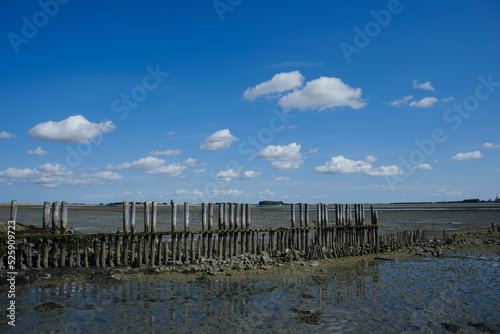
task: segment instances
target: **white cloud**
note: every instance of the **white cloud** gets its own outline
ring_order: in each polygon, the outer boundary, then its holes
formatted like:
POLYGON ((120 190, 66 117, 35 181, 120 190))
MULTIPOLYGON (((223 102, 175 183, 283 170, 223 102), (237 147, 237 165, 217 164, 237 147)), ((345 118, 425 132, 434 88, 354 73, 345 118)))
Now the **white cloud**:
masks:
POLYGON ((151 151, 147 154, 149 155, 152 156, 162 155, 169 156, 177 156, 181 154, 181 150, 177 149, 176 150, 168 149, 170 150, 162 151, 151 151))
POLYGON ((488 142, 486 143, 485 143, 481 146, 484 148, 500 148, 500 145, 496 145, 488 142))
POLYGON ((31 149, 27 151, 27 154, 30 155, 46 155, 51 153, 47 151, 45 151, 41 148, 43 147, 38 146, 35 150, 31 150, 31 149))
POLYGON ((292 179, 289 177, 285 177, 281 176, 283 177, 278 177, 274 178, 274 181, 279 182, 284 182, 289 181, 292 179))
POLYGON ((41 123, 30 129, 28 132, 29 137, 34 140, 47 141, 54 141, 64 143, 88 143, 97 137, 116 128, 110 120, 99 124, 90 122, 81 115, 77 115, 75 116, 71 116, 64 120, 59 122, 49 121, 50 122, 41 123))
POLYGON ((473 151, 475 152, 471 152, 459 153, 455 155, 451 158, 451 161, 463 161, 471 159, 476 159, 483 158, 483 156, 480 151, 473 151))
POLYGON ((366 161, 355 161, 341 156, 332 157, 330 161, 327 161, 324 165, 318 166, 315 169, 316 172, 332 174, 348 174, 364 172, 368 172, 373 167, 370 163, 366 161))
POLYGON ((372 156, 368 156, 364 159, 359 161, 352 160, 341 156, 332 157, 332 158, 323 165, 318 166, 314 169, 316 172, 330 174, 343 174, 364 173, 369 176, 380 176, 399 175, 403 173, 396 165, 388 166, 383 166, 375 168, 370 164, 378 160, 372 156))
POLYGON ((164 166, 162 166, 146 171, 146 174, 153 175, 161 176, 165 176, 169 178, 174 178, 180 175, 184 170, 188 168, 186 165, 178 163, 175 163, 164 166))
POLYGON ((453 97, 446 97, 448 98, 443 98, 442 97, 441 102, 445 103, 455 100, 455 98, 453 97))
POLYGON ((131 169, 140 170, 152 170, 160 167, 165 164, 166 161, 162 159, 156 157, 152 157, 150 156, 148 157, 142 158, 131 163, 130 162, 130 167, 131 169))
POLYGON ((229 170, 221 171, 216 174, 217 177, 223 181, 230 181, 231 179, 239 177, 241 171, 230 169, 229 170))
POLYGON ((235 178, 248 179, 257 177, 261 175, 261 174, 262 173, 251 170, 244 170, 243 166, 242 166, 235 170, 231 169, 218 172, 216 176, 223 181, 229 181, 235 178))
POLYGON ((124 178, 118 174, 115 173, 110 171, 102 171, 104 172, 99 172, 93 175, 93 177, 101 179, 114 180, 120 180, 124 178))
POLYGON ((431 85, 430 81, 428 81, 424 83, 419 82, 418 80, 414 80, 413 83, 412 88, 415 89, 422 89, 431 91, 435 91, 434 87, 431 85))
POLYGON ((394 165, 390 166, 382 166, 377 168, 373 168, 367 171, 365 175, 372 176, 385 176, 398 175, 402 174, 402 172, 399 168, 398 166, 394 165))
POLYGON ((431 194, 431 196, 438 196, 442 195, 453 196, 457 196, 462 195, 462 192, 459 190, 448 190, 445 188, 441 188, 437 190, 436 193, 431 194))
POLYGON ((296 88, 301 86, 305 78, 300 73, 299 71, 294 71, 292 72, 285 72, 274 75, 272 79, 268 81, 259 84, 253 88, 249 88, 244 92, 243 97, 247 100, 253 101, 258 97, 269 94, 274 93, 279 93, 296 88))
POLYGON ((363 161, 370 163, 372 163, 378 160, 376 157, 370 155, 370 156, 365 157, 365 159, 363 161))
POLYGON ((62 185, 85 186, 102 184, 104 180, 117 180, 122 179, 122 177, 112 172, 102 172, 92 175, 82 174, 78 175, 74 172, 56 164, 48 163, 32 169, 28 168, 21 169, 17 168, 9 168, 0 172, 0 177, 11 182, 8 183, 17 182, 36 184, 46 188, 54 188, 62 185))
POLYGON ((438 101, 439 100, 435 97, 425 97, 419 101, 413 101, 408 104, 412 107, 425 108, 430 107, 437 103, 438 101))
POLYGON ((114 165, 109 164, 103 168, 105 169, 103 170, 114 171, 118 171, 130 168, 131 164, 127 162, 124 162, 124 163, 117 165, 112 166, 114 165))
POLYGON ((308 109, 318 109, 321 111, 327 109, 332 109, 336 107, 342 107, 346 106, 355 109, 359 109, 365 106, 366 102, 361 99, 362 91, 359 87, 355 89, 342 82, 341 79, 333 77, 320 77, 320 78, 307 82, 305 86, 300 90, 296 90, 286 95, 279 100, 279 104, 287 111, 291 109, 307 110, 308 109))
POLYGON ((198 174, 206 172, 206 169, 202 168, 204 169, 199 169, 192 171, 196 174, 198 174))
POLYGON ((262 173, 251 170, 246 170, 248 171, 244 171, 241 176, 244 179, 248 179, 257 177, 261 175, 261 174, 262 173))
POLYGON ((433 169, 431 165, 425 163, 414 167, 414 169, 419 170, 431 170, 433 169))
POLYGON ((405 96, 397 100, 395 100, 391 102, 389 102, 389 105, 397 107, 399 107, 405 104, 408 104, 409 101, 413 99, 413 95, 408 95, 410 96, 405 96))
POLYGON ((230 133, 229 129, 224 129, 218 131, 207 137, 203 144, 200 147, 200 149, 207 150, 217 150, 229 148, 233 142, 240 140, 234 136, 230 133))
POLYGON ((274 196, 276 194, 269 189, 265 189, 264 191, 258 193, 258 195, 261 199, 262 198, 270 196, 274 196))
POLYGON ((257 157, 272 161, 277 160, 299 160, 303 158, 300 152, 301 147, 302 146, 294 142, 285 146, 277 145, 269 145, 257 153, 256 156, 257 157))
POLYGON ((199 165, 197 163, 198 159, 190 158, 189 158, 187 159, 182 163, 185 165, 191 167, 195 167, 199 165))
POLYGON ((300 153, 301 145, 294 142, 285 146, 277 145, 269 145, 257 153, 255 157, 264 159, 272 162, 270 166, 276 169, 286 169, 299 168, 302 163, 303 163, 302 154, 300 153))
POLYGON ((0 132, 0 138, 3 139, 10 139, 16 137, 16 135, 14 134, 9 133, 5 131, 1 131, 3 132, 0 132))

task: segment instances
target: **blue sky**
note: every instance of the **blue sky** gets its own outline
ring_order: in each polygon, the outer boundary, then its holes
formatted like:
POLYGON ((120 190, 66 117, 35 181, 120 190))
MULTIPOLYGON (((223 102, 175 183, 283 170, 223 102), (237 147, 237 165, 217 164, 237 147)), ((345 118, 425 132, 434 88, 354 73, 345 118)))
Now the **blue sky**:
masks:
POLYGON ((317 203, 444 201, 472 198, 490 199, 500 192, 500 62, 500 3, 496 1, 308 1, 146 1, 108 1, 48 0, 19 2, 8 0, 0 5, 1 44, 0 98, 0 201, 39 202, 61 200, 72 202, 95 203, 128 200, 170 202, 234 201, 255 203, 262 199, 317 203))

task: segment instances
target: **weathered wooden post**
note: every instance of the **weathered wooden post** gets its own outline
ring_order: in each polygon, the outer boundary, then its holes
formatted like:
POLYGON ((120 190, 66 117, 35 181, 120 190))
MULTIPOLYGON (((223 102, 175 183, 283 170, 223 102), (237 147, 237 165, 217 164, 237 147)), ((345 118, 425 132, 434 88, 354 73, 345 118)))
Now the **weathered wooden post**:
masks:
POLYGON ((61 204, 61 233, 64 234, 67 232, 67 220, 68 206, 66 201, 63 201, 61 204))
POLYGON ((129 211, 129 203, 128 201, 124 201, 123 204, 123 233, 128 233, 129 231, 129 224, 130 220, 129 211))
MULTIPOLYGON (((189 204, 188 202, 184 202, 184 231, 187 232, 189 231, 189 208, 190 210, 189 204)), ((188 240, 188 233, 184 234, 184 251, 185 259, 187 262, 188 258, 189 251, 188 240)))
MULTIPOLYGON (((130 231, 131 233, 135 233, 136 221, 136 202, 134 201, 132 201, 130 205, 130 231)), ((128 209, 127 210, 128 212, 128 209)))
POLYGON ((12 200, 11 203, 10 220, 11 221, 13 221, 17 223, 17 210, 18 204, 17 200, 12 200))
MULTIPOLYGON (((213 208, 213 204, 211 201, 208 205, 208 230, 212 230, 213 228, 213 214, 214 216, 213 208)), ((212 234, 209 234, 208 237, 208 258, 212 258, 212 247, 213 249, 212 240, 212 234)))
POLYGON ((60 222, 60 211, 59 213, 60 206, 58 201, 52 203, 52 231, 54 234, 58 234, 59 230, 60 222))
POLYGON ((152 203, 152 207, 151 228, 151 232, 156 232, 157 222, 157 201, 153 201, 152 203))
POLYGON ((171 230, 172 232, 176 232, 177 228, 177 203, 172 201, 171 204, 171 221, 172 225, 171 226, 171 230))
POLYGON ((150 226, 150 217, 149 206, 149 202, 145 201, 147 202, 144 202, 144 232, 147 233, 149 232, 150 226))
POLYGON ((46 201, 44 202, 43 215, 43 233, 45 234, 49 233, 50 214, 50 202, 46 201))
MULTIPOLYGON (((202 213, 201 211, 202 217, 202 229, 203 231, 207 231, 207 205, 204 201, 202 204, 202 213)), ((198 248, 198 252, 200 249, 200 245, 203 249, 203 252, 201 252, 202 256, 205 257, 206 257, 207 238, 207 234, 203 234, 202 237, 201 246, 199 243, 198 248)))
POLYGON ((294 228, 295 226, 295 204, 292 203, 291 206, 291 227, 294 228))

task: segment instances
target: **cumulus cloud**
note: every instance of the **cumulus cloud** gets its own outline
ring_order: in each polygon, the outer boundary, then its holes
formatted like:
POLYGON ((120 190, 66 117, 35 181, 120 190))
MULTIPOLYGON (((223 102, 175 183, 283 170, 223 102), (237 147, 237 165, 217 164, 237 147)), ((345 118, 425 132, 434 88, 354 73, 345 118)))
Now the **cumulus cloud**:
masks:
POLYGON ((402 174, 402 172, 399 168, 399 167, 395 165, 390 165, 392 166, 384 166, 376 168, 369 169, 366 173, 366 175, 371 176, 385 176, 398 175, 402 174))
POLYGON ((430 195, 435 196, 445 195, 450 196, 457 196, 462 195, 462 192, 459 190, 448 190, 445 188, 440 188, 434 193, 430 195))
POLYGON ((179 176, 184 170, 188 168, 186 165, 178 163, 174 163, 164 166, 157 167, 153 169, 145 171, 147 172, 145 173, 151 175, 164 176, 170 178, 174 178, 179 176))
POLYGON ((264 191, 258 193, 258 195, 260 198, 264 198, 268 196, 273 196, 276 194, 269 189, 265 189, 264 191))
POLYGON ((414 167, 414 169, 419 170, 431 170, 433 169, 431 165, 425 163, 414 167))
POLYGON ((332 158, 324 164, 315 168, 315 172, 330 174, 343 174, 364 173, 369 176, 379 176, 400 175, 402 172, 399 167, 394 165, 390 166, 383 166, 375 168, 370 164, 377 160, 374 156, 367 156, 365 159, 357 161, 346 158, 343 156, 337 156, 332 158))
POLYGON ((290 177, 286 177, 280 176, 282 177, 276 177, 275 176, 274 181, 279 182, 283 182, 290 181, 291 179, 290 177))
POLYGON ((243 97, 247 100, 252 101, 261 96, 274 93, 279 93, 290 90, 300 87, 305 79, 299 71, 294 71, 292 72, 285 72, 274 75, 272 79, 268 81, 261 83, 254 87, 248 89, 244 92, 243 97))
POLYGON ((277 145, 269 145, 257 153, 255 157, 264 159, 272 162, 270 166, 276 169, 286 169, 299 168, 303 162, 301 150, 301 145, 294 142, 285 146, 277 145))
POLYGON ((101 172, 98 172, 92 176, 100 179, 115 180, 119 180, 123 179, 123 177, 116 173, 109 171, 105 171, 101 172))
POLYGON ((435 91, 434 87, 431 85, 430 81, 429 81, 422 83, 417 80, 414 80, 413 83, 412 88, 415 89, 422 89, 431 91, 435 91))
POLYGON ((114 124, 110 121, 98 123, 92 123, 79 114, 75 116, 71 116, 66 119, 59 122, 50 121, 38 124, 28 131, 28 135, 32 140, 47 141, 53 141, 63 143, 88 143, 97 137, 116 128, 114 124))
POLYGON ((438 101, 439 100, 435 97, 425 97, 419 101, 413 101, 409 104, 411 107, 426 108, 430 107, 437 103, 438 101))
POLYGON ((176 150, 170 149, 169 150, 161 151, 150 151, 147 155, 154 156, 162 155, 167 156, 177 156, 181 154, 181 150, 177 149, 176 150))
POLYGON ((10 184, 17 182, 36 184, 46 188, 54 188, 62 185, 85 186, 102 184, 106 180, 118 180, 123 177, 111 172, 103 172, 92 175, 82 174, 78 175, 73 171, 67 169, 57 164, 48 163, 35 168, 9 168, 0 172, 0 178, 8 180, 10 184))
POLYGON ((483 156, 480 151, 472 151, 474 152, 470 152, 458 153, 451 158, 451 161, 463 161, 472 159, 476 159, 483 158, 483 156))
POLYGON ((355 109, 359 109, 365 106, 366 102, 361 99, 362 91, 360 88, 353 88, 348 85, 343 83, 341 79, 333 77, 322 77, 308 82, 302 89, 291 92, 284 96, 279 100, 279 104, 283 107, 285 111, 292 109, 306 110, 311 109, 318 109, 321 111, 327 109, 332 109, 336 107, 349 107, 355 109))
POLYGON ((360 161, 356 161, 346 158, 342 156, 333 157, 323 165, 315 167, 316 172, 331 174, 350 174, 354 173, 367 172, 372 169, 372 165, 367 161, 364 160, 360 161))
POLYGON ((485 143, 481 146, 484 148, 492 149, 495 148, 500 148, 500 145, 493 144, 488 142, 485 143))
POLYGON ((10 139, 16 137, 15 134, 12 134, 5 131, 1 131, 3 132, 0 132, 0 138, 3 139, 10 139))
POLYGON ((389 102, 389 105, 396 107, 399 107, 403 105, 408 104, 409 101, 413 99, 413 95, 408 95, 410 96, 405 96, 397 100, 395 100, 391 102, 389 102))
POLYGON ((148 157, 142 158, 132 162, 126 162, 116 165, 107 165, 104 169, 107 171, 118 171, 126 169, 139 170, 145 171, 146 174, 150 175, 165 176, 170 178, 174 178, 178 176, 185 170, 189 167, 195 167, 202 164, 197 164, 197 159, 189 158, 182 163, 176 162, 170 164, 166 164, 166 160, 155 157, 149 156, 148 157))
POLYGON ((262 173, 251 170, 244 170, 244 166, 242 166, 235 170, 231 169, 218 172, 216 175, 219 179, 226 182, 236 178, 247 179, 258 177, 262 173))
POLYGON ((204 168, 200 169, 199 169, 192 171, 196 174, 200 174, 206 172, 206 169, 204 168))
POLYGON ((445 103, 455 100, 455 98, 453 97, 446 97, 448 98, 443 98, 442 97, 441 102, 445 103))
POLYGON ((205 150, 217 150, 229 148, 233 142, 240 140, 231 134, 229 129, 224 129, 218 131, 207 137, 203 144, 200 147, 200 149, 205 150))
POLYGON ((38 146, 35 150, 31 150, 31 149, 27 151, 27 154, 30 155, 46 155, 51 153, 47 151, 45 151, 41 148, 43 147, 38 146))

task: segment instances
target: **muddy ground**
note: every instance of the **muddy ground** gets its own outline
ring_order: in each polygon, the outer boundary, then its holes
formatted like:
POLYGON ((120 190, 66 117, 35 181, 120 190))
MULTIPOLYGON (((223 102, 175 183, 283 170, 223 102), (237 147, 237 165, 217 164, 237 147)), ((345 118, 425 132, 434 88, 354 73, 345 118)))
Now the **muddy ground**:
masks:
MULTIPOLYGON (((492 257, 500 257, 500 231, 488 229, 475 232, 462 232, 449 235, 447 241, 433 241, 423 244, 406 248, 391 252, 333 259, 305 260, 300 258, 292 259, 284 257, 270 259, 269 257, 260 255, 254 266, 235 269, 231 261, 218 264, 217 270, 207 270, 207 266, 196 264, 179 265, 175 264, 153 268, 135 268, 127 267, 105 268, 57 268, 22 270, 16 276, 16 287, 58 284, 62 282, 75 281, 94 282, 102 285, 115 283, 123 279, 146 278, 156 279, 186 281, 203 281, 224 278, 237 280, 244 278, 278 278, 286 276, 308 276, 331 273, 345 269, 354 268, 364 263, 374 261, 395 261, 429 256, 440 257, 459 254, 464 255, 492 257)), ((7 290, 7 271, 3 269, 0 273, 0 290, 7 290)))

